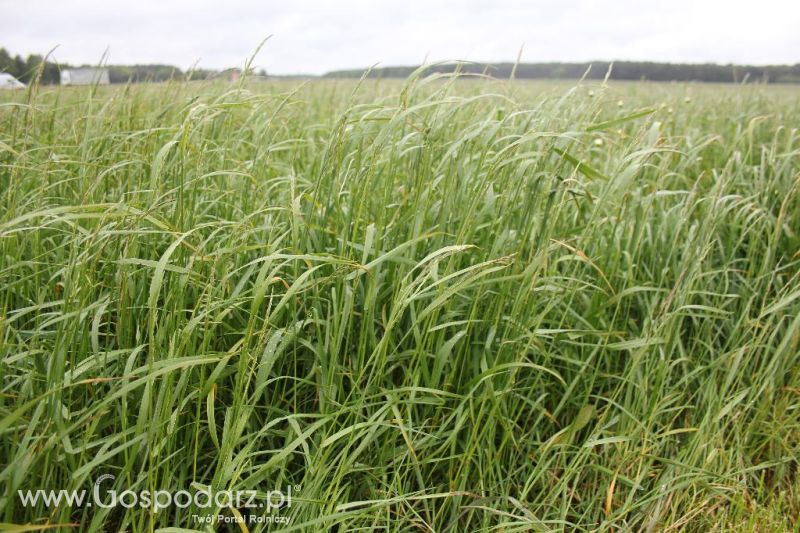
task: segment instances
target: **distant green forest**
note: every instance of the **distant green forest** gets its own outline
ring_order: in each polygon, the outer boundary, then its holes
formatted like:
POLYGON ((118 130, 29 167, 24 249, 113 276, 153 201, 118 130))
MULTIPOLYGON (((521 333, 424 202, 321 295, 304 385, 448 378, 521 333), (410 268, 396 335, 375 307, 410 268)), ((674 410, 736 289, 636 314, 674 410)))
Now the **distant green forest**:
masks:
MULTIPOLYGON (((185 72, 175 66, 160 64, 147 64, 143 65, 103 65, 109 72, 110 83, 146 82, 159 82, 171 79, 205 79, 217 75, 218 71, 206 69, 195 69, 185 72)), ((0 72, 7 72, 23 82, 30 83, 40 74, 39 82, 43 84, 58 84, 60 80, 60 69, 71 68, 77 66, 44 60, 43 56, 34 54, 28 55, 26 59, 19 55, 14 56, 4 48, 0 48, 0 72)))
MULTIPOLYGON (((611 67, 609 78, 617 80, 688 81, 732 83, 750 82, 785 83, 800 83, 800 63, 793 65, 754 66, 746 65, 690 64, 619 61, 612 62, 606 61, 595 61, 580 63, 521 63, 516 65, 512 63, 451 63, 435 64, 425 67, 425 74, 458 72, 473 74, 484 74, 497 78, 509 78, 513 74, 518 79, 579 79, 585 75, 587 79, 604 79, 611 67)), ((367 76, 381 78, 407 78, 420 66, 395 66, 370 69, 367 76)), ((338 70, 325 74, 326 77, 339 78, 361 77, 368 69, 338 70)))
MULTIPOLYGON (((619 61, 614 63, 608 78, 616 80, 687 81, 731 83, 754 82, 779 83, 800 83, 800 64, 760 66, 745 65, 692 64, 619 61)), ((518 79, 578 79, 584 76, 588 79, 596 80, 605 78, 612 64, 609 60, 579 63, 475 63, 460 62, 435 64, 424 67, 424 74, 461 72, 468 74, 484 74, 497 78, 509 78, 513 74, 518 79)), ((174 66, 162 64, 145 64, 141 65, 106 65, 111 83, 146 82, 158 82, 173 79, 207 79, 221 72, 207 69, 195 69, 185 72, 174 66)), ((19 55, 12 56, 5 48, 0 48, 0 72, 5 72, 28 84, 39 74, 41 84, 59 84, 60 70, 74 66, 45 60, 41 55, 32 54, 24 58, 19 55)), ((392 66, 368 70, 368 76, 372 78, 407 78, 420 66, 392 66)), ((358 78, 364 75, 368 69, 336 70, 325 74, 326 78, 358 78)), ((266 72, 262 70, 258 74, 266 77, 266 72)))

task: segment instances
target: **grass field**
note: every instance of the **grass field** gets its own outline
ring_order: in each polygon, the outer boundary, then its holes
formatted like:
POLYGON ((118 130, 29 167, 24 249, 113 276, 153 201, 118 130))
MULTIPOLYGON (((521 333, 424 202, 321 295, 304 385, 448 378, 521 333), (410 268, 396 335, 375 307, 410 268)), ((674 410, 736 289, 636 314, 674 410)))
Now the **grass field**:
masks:
POLYGON ((0 528, 149 531, 170 526, 192 530, 447 531, 790 530, 800 516, 800 194, 800 92, 797 87, 559 83, 413 77, 405 81, 140 85, 127 87, 51 88, 0 94, 0 512, 0 528), (172 506, 23 505, 18 490, 90 490, 104 474, 103 491, 253 491, 262 505, 269 491, 291 492, 291 507, 172 506), (246 522, 208 525, 200 517, 219 515, 246 522), (290 522, 270 525, 261 518, 277 516, 290 522))

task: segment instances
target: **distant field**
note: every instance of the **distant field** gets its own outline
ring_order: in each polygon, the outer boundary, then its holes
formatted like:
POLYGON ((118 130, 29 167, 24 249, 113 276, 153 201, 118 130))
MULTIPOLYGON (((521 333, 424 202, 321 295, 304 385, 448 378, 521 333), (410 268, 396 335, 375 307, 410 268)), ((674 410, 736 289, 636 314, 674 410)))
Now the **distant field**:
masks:
POLYGON ((230 530, 550 531, 790 530, 800 514, 800 131, 800 91, 792 86, 620 83, 514 82, 440 77, 399 81, 330 81, 39 89, 0 93, 0 523, 0 529, 54 528, 79 531, 230 530), (251 502, 153 506, 142 502, 142 492, 256 491, 251 502), (104 505, 23 503, 19 492, 47 489, 91 492, 99 479, 104 505))

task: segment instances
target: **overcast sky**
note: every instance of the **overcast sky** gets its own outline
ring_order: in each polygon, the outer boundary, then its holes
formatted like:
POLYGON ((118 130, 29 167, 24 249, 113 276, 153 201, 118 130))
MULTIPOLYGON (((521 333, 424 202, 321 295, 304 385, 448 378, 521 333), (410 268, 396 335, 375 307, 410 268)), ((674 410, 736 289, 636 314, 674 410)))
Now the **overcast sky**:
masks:
POLYGON ((513 61, 524 45, 522 61, 648 60, 681 62, 800 63, 800 0, 531 0, 459 1, 274 0, 0 0, 0 45, 15 54, 44 53, 57 46, 56 60, 76 64, 97 62, 108 47, 110 63, 165 63, 185 68, 197 63, 200 67, 219 68, 241 65, 263 38, 272 35, 254 63, 272 73, 319 73, 342 68, 417 64, 427 60, 461 59, 480 61, 513 61))

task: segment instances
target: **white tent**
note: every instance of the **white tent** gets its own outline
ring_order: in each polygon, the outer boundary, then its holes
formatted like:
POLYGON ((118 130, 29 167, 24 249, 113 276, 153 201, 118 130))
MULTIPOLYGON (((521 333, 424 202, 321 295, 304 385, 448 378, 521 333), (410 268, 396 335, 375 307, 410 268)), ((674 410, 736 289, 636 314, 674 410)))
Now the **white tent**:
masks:
POLYGON ((20 89, 25 88, 25 85, 9 74, 0 72, 0 89, 20 89))

